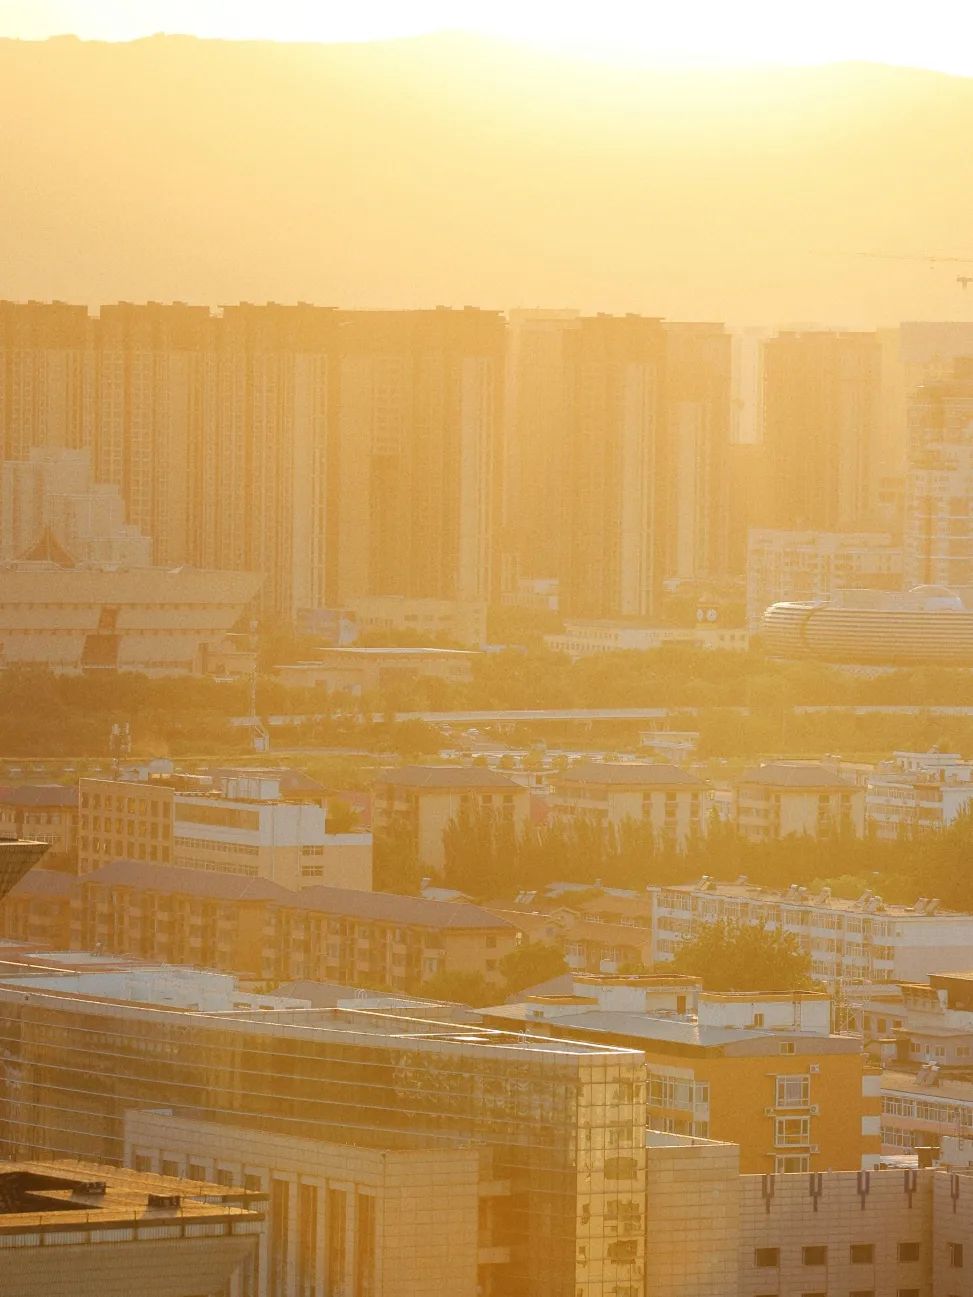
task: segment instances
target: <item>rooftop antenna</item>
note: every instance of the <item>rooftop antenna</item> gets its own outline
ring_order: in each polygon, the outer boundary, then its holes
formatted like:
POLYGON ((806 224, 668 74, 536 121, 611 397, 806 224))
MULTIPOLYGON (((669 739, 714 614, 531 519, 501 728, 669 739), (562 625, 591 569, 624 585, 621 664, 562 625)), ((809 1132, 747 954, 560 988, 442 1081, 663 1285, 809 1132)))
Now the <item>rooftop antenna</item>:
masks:
POLYGON ((117 780, 120 774, 120 765, 123 758, 127 758, 131 751, 131 742, 130 725, 128 721, 112 723, 109 739, 109 750, 112 761, 113 778, 117 780))

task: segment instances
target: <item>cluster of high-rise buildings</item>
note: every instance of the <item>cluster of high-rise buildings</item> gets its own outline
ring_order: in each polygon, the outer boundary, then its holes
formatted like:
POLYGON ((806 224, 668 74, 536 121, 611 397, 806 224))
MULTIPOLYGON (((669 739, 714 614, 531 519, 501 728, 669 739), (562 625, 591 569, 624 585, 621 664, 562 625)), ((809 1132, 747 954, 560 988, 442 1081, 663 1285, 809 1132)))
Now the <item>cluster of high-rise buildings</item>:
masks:
POLYGON ((818 534, 880 534, 899 558, 877 564, 885 583, 973 584, 962 550, 962 500, 971 467, 965 441, 973 382, 953 360, 973 353, 973 325, 917 325, 876 332, 785 330, 746 349, 724 325, 537 310, 350 311, 306 305, 115 304, 96 313, 66 303, 0 303, 0 457, 23 464, 41 447, 87 451, 94 480, 123 500, 132 543, 151 537, 153 563, 260 573, 264 609, 289 620, 305 609, 342 608, 379 596, 481 603, 555 582, 561 613, 574 618, 649 618, 658 612, 663 582, 744 574, 750 529, 818 534))

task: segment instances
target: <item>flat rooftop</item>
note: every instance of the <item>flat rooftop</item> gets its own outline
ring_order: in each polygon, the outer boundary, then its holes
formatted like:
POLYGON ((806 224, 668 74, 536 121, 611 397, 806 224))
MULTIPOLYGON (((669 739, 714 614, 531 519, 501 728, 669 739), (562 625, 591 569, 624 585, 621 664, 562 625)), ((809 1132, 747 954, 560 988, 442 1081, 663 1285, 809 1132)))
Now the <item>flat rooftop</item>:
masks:
POLYGON ((639 1048, 641 1042, 670 1046, 738 1052, 734 1047, 741 1046, 744 1053, 776 1052, 780 1041, 793 1042, 800 1052, 829 1053, 860 1053, 861 1043, 858 1038, 793 1029, 754 1029, 703 1025, 691 1018, 659 1017, 644 1013, 589 1008, 579 1005, 576 1012, 559 1013, 552 1018, 537 1018, 537 1003, 498 1005, 480 1010, 485 1016, 504 1022, 521 1021, 535 1027, 549 1028, 559 1033, 568 1032, 592 1033, 592 1038, 610 1037, 632 1043, 629 1048, 639 1048), (807 1042, 808 1051, 800 1050, 800 1042, 807 1042))
POLYGON ((655 891, 656 908, 669 908, 660 899, 661 893, 679 893, 772 904, 779 904, 800 908, 854 913, 868 916, 918 920, 934 920, 962 918, 973 918, 968 912, 955 911, 938 906, 934 911, 920 910, 912 906, 889 903, 873 897, 853 900, 806 891, 803 895, 788 889, 771 889, 744 882, 731 883, 708 880, 704 882, 660 886, 655 891), (867 908, 874 899, 880 900, 878 905, 867 908))
POLYGON ((30 968, 12 976, 7 965, 0 980, 0 1004, 10 1001, 22 1005, 27 990, 32 1005, 48 1004, 52 1010, 103 1019, 104 1023, 137 1020, 156 1022, 161 1028, 169 1024, 203 1030, 239 1032, 244 1035, 286 1037, 309 1040, 324 1047, 340 1041, 373 1048, 438 1053, 463 1053, 486 1050, 525 1062, 546 1055, 552 1062, 616 1056, 622 1061, 637 1053, 633 1048, 590 1040, 549 1038, 483 1025, 469 1026, 434 1021, 418 1012, 346 1008, 250 1007, 220 1011, 164 1003, 165 987, 160 985, 158 1001, 154 997, 149 979, 133 990, 126 987, 125 999, 87 993, 77 989, 77 979, 72 975, 37 978, 30 968))
POLYGON ((17 1235, 24 1236, 23 1246, 37 1246, 37 1233, 97 1231, 122 1227, 137 1234, 144 1226, 147 1240, 153 1238, 159 1225, 174 1219, 181 1224, 224 1222, 232 1233, 236 1228, 259 1224, 265 1195, 231 1187, 90 1163, 70 1161, 13 1161, 0 1161, 0 1247, 18 1246, 17 1235))

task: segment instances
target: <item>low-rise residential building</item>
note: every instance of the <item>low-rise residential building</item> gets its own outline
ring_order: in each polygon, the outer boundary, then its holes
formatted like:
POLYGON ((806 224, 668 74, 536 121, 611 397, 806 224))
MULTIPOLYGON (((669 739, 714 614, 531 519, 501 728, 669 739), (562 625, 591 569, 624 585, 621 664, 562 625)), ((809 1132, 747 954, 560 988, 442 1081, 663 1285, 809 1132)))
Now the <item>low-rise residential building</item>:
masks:
POLYGON ((347 607, 359 632, 370 634, 404 631, 413 633, 430 641, 447 640, 465 647, 479 649, 487 641, 487 605, 484 601, 418 598, 396 595, 372 595, 350 599, 347 607))
POLYGON ((45 868, 75 872, 77 868, 78 797, 76 788, 59 784, 36 784, 0 789, 0 838, 24 838, 49 843, 49 848, 43 859, 45 868))
POLYGON ((561 949, 566 966, 576 973, 605 974, 637 972, 652 966, 652 934, 649 894, 609 888, 565 885, 553 885, 547 894, 523 893, 513 902, 502 901, 485 905, 490 912, 508 920, 519 930, 522 942, 553 944, 561 949))
POLYGON ((428 766, 414 765, 387 771, 373 785, 373 827, 376 834, 398 827, 410 835, 420 866, 424 869, 440 873, 445 861, 444 834, 448 826, 463 814, 496 814, 518 833, 527 822, 530 814, 530 792, 507 775, 484 767, 428 766))
POLYGON ((868 828, 879 838, 892 841, 903 835, 930 829, 944 829, 965 813, 973 800, 973 763, 956 754, 931 751, 926 753, 896 752, 890 760, 881 763, 866 777, 865 814, 868 828))
POLYGON ((882 1149, 887 1154, 908 1153, 919 1147, 939 1147, 945 1138, 952 1137, 964 1144, 968 1152, 973 1143, 973 1069, 967 1069, 966 1074, 944 1074, 933 1064, 918 1068, 892 1065, 881 1077, 882 1109, 881 1129, 882 1149))
POLYGON ((681 941, 694 935, 702 925, 723 920, 760 925, 771 931, 790 933, 811 958, 813 976, 830 985, 860 986, 872 982, 923 981, 932 973, 968 969, 973 941, 973 915, 949 911, 921 898, 914 906, 886 904, 881 897, 867 892, 853 902, 832 896, 828 887, 815 895, 799 885, 782 890, 760 888, 742 879, 730 884, 703 877, 698 883, 651 889, 655 960, 671 960, 681 941))
POLYGON ((831 997, 819 992, 733 994, 702 992, 697 978, 648 976, 625 978, 577 977, 574 996, 535 997, 522 1004, 500 1006, 484 1011, 490 1019, 508 1027, 521 1022, 533 1033, 589 1038, 643 1051, 646 1059, 646 1123, 649 1128, 739 1144, 743 1171, 767 1174, 876 1166, 879 1153, 879 1075, 868 1067, 860 1038, 831 1033, 831 997))
POLYGON ((314 660, 278 665, 273 668, 273 678, 285 687, 322 689, 329 693, 345 693, 355 697, 372 696, 419 679, 439 680, 449 684, 466 684, 471 680, 475 651, 432 647, 349 647, 322 648, 314 660))
POLYGON ((24 879, 0 905, 0 936, 76 950, 97 950, 131 957, 233 972, 259 983, 314 979, 413 992, 437 973, 477 973, 494 985, 501 986, 500 962, 517 944, 518 929, 508 920, 471 904, 429 901, 418 898, 320 886, 294 892, 268 880, 118 860, 76 880, 51 874, 60 885, 54 890, 48 880, 24 879))
POLYGON ((863 835, 865 822, 865 790, 820 762, 774 761, 746 770, 736 785, 734 810, 736 827, 741 834, 752 841, 771 841, 790 836, 831 837, 841 833, 851 833, 859 837, 863 835))
POLYGON ((285 796, 283 774, 272 771, 224 771, 209 775, 184 775, 171 770, 126 780, 81 779, 80 788, 79 872, 84 875, 114 860, 127 859, 202 871, 267 879, 293 889, 323 884, 370 891, 372 883, 372 840, 369 832, 328 833, 324 797, 300 790, 285 796))
POLYGON ((706 831, 705 784, 692 773, 672 765, 616 762, 582 762, 559 772, 553 778, 553 793, 549 804, 551 817, 564 820, 586 820, 598 825, 619 830, 627 821, 651 827, 658 838, 682 846, 692 837, 706 831))
POLYGON ((563 632, 544 635, 544 642, 549 649, 576 658, 617 651, 650 651, 671 645, 677 645, 704 650, 746 652, 749 647, 749 632, 743 628, 707 624, 691 627, 669 627, 649 626, 627 623, 567 621, 563 632))

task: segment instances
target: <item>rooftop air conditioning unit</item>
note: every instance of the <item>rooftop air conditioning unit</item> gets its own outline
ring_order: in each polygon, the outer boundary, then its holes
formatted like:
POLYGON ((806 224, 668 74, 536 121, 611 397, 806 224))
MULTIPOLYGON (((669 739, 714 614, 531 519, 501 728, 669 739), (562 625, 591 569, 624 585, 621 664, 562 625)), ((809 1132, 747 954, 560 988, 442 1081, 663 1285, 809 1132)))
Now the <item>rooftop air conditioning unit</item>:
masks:
POLYGON ((820 1109, 819 1105, 815 1104, 811 1104, 808 1109, 809 1115, 816 1116, 820 1115, 820 1109))
POLYGON ((821 1069, 820 1064, 814 1063, 809 1064, 809 1073, 815 1074, 819 1074, 821 1069))
POLYGON ((773 1117, 775 1114, 775 1108, 771 1106, 764 1109, 764 1117, 773 1117))

